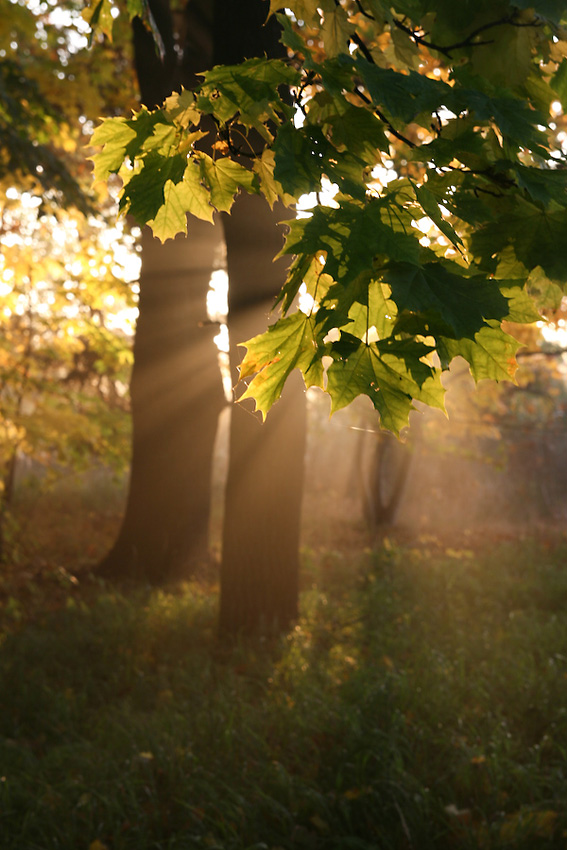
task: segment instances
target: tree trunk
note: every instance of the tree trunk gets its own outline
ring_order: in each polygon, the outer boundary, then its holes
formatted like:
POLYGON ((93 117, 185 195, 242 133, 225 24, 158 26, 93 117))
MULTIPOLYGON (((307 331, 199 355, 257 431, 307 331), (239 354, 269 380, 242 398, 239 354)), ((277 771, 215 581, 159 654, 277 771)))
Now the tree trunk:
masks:
POLYGON ((5 464, 2 479, 2 490, 0 496, 0 564, 7 563, 10 552, 9 529, 15 490, 17 464, 19 447, 16 445, 11 448, 5 464))
MULTIPOLYGON (((214 226, 190 219, 188 236, 162 246, 145 232, 132 388, 133 448, 130 489, 124 521, 117 542, 103 563, 104 573, 159 582, 189 571, 207 555, 212 454, 218 416, 224 404, 213 336, 216 328, 204 323, 206 290, 219 246, 226 241, 233 377, 241 355, 235 344, 265 330, 270 303, 285 279, 285 265, 271 262, 282 244, 282 231, 276 227, 278 216, 258 197, 240 196, 232 213, 214 226)), ((297 614, 299 533, 305 432, 305 396, 299 381, 262 424, 249 408, 234 406, 232 417, 221 574, 220 633, 267 632, 286 628, 297 614)), ((166 0, 150 0, 154 17, 165 35, 166 63, 160 66, 150 36, 140 24, 135 27, 136 60, 144 104, 154 107, 181 81, 191 86, 195 72, 215 62, 238 62, 253 55, 282 55, 275 18, 262 27, 270 6, 266 0, 247 0, 236 5, 232 0, 192 0, 186 7, 182 66, 175 68, 171 18, 166 0)))
MULTIPOLYGON (((188 240, 180 237, 162 246, 147 229, 143 234, 139 310, 134 349, 134 366, 131 385, 133 437, 130 481, 125 516, 116 542, 100 566, 102 575, 159 583, 180 575, 187 575, 207 557, 210 495, 211 461, 218 416, 224 402, 213 341, 215 326, 207 324, 206 293, 222 236, 212 225, 193 219, 188 240)), ((200 53, 193 34, 205 31, 212 25, 212 14, 205 3, 201 11, 203 20, 188 28, 186 39, 194 55, 184 55, 181 63, 175 47, 174 21, 168 0, 150 0, 151 11, 164 43, 165 57, 159 58, 153 36, 138 18, 133 21, 134 55, 142 103, 153 109, 181 83, 194 84, 195 63, 210 62, 211 46, 203 45, 200 53)))
POLYGON ((105 574, 158 582, 188 574, 207 559, 212 455, 219 414, 225 404, 213 339, 218 327, 207 322, 206 295, 220 235, 217 227, 193 219, 190 223, 190 238, 181 238, 163 245, 144 232, 139 312, 134 350, 134 369, 131 387, 133 430, 133 445, 130 486, 125 517, 117 542, 101 566, 105 574))
POLYGON ((248 409, 236 404, 232 412, 230 450, 230 469, 227 483, 221 571, 221 590, 219 633, 223 636, 242 634, 276 634, 287 629, 297 616, 299 565, 299 545, 305 428, 305 412, 304 389, 298 376, 298 381, 286 386, 282 399, 270 412, 265 423, 261 423, 248 409))
MULTIPOLYGON (((271 633, 285 630, 297 615, 299 559, 299 543, 306 423, 306 409, 303 382, 297 375, 297 381, 291 383, 263 423, 249 402, 233 405, 231 424, 230 461, 226 493, 221 574, 220 634, 228 635, 239 633, 271 633)), ((239 364, 244 350, 235 345, 265 331, 273 298, 285 280, 286 265, 284 260, 272 261, 283 244, 283 229, 277 222, 291 213, 282 207, 271 212, 266 203, 257 197, 244 196, 237 199, 232 215, 223 217, 227 250, 227 266, 229 277, 229 321, 233 383, 237 381, 239 364)))

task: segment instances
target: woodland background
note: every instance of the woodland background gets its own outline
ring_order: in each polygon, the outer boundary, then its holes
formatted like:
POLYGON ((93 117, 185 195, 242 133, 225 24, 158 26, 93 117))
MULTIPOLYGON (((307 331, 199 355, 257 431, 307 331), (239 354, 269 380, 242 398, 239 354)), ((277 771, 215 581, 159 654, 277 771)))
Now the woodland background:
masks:
POLYGON ((115 539, 124 509, 130 449, 129 385, 139 277, 139 228, 116 216, 116 186, 90 199, 89 139, 98 116, 124 112, 138 101, 127 30, 87 51, 89 29, 73 4, 0 0, 0 297, 0 459, 0 840, 5 850, 160 848, 354 848, 564 848, 566 837, 567 660, 565 542, 567 511, 567 371, 564 310, 549 311, 544 322, 523 327, 518 384, 473 386, 467 370, 457 364, 448 376, 450 419, 437 412, 415 412, 401 442, 380 432, 376 411, 362 402, 328 419, 328 403, 317 390, 309 390, 307 465, 301 540, 301 610, 297 625, 286 636, 219 644, 215 628, 222 494, 227 458, 227 422, 218 431, 211 530, 213 558, 188 580, 160 588, 113 584, 94 569, 115 539))

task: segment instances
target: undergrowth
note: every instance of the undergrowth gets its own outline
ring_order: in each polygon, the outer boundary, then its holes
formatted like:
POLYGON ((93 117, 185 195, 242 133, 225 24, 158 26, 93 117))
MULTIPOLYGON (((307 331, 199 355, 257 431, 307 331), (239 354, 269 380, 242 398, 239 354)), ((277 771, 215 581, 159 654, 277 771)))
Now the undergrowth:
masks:
POLYGON ((243 643, 226 650, 215 642, 216 595, 212 588, 194 583, 162 591, 119 592, 86 576, 78 581, 62 568, 42 585, 2 596, 0 663, 0 847, 4 850, 272 850, 323 848, 353 850, 549 849, 567 846, 567 575, 564 549, 525 544, 502 546, 482 556, 467 550, 428 551, 427 545, 397 547, 387 541, 380 549, 357 556, 306 550, 301 621, 279 644, 243 643))

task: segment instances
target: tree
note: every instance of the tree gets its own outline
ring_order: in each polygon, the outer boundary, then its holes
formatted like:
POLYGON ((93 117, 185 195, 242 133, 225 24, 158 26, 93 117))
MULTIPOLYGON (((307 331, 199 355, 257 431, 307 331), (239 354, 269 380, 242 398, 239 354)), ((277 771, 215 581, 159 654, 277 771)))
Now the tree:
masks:
MULTIPOLYGON (((465 358, 475 379, 513 380, 518 343, 502 328, 505 322, 531 323, 538 318, 536 303, 564 285, 567 250, 562 234, 567 223, 565 154, 557 125, 567 93, 566 6, 558 0, 510 3, 481 0, 473 5, 423 0, 294 0, 278 18, 289 55, 282 59, 255 58, 206 72, 196 90, 174 90, 158 108, 104 121, 91 140, 103 148, 94 160, 98 180, 117 172, 123 180, 121 209, 146 224, 161 241, 187 232, 187 213, 206 221, 217 211, 228 212, 240 191, 290 206, 304 194, 320 192, 324 178, 336 185, 334 201, 316 206, 308 217, 290 220, 283 254, 294 256, 278 301, 283 315, 263 333, 248 340, 239 376, 247 388, 240 399, 253 398, 263 416, 278 399, 292 371, 298 369, 306 387, 317 386, 330 395, 333 412, 363 393, 379 412, 382 426, 397 433, 407 422, 413 399, 444 409, 441 374, 455 357, 465 358), (202 134, 213 126, 215 142, 203 150, 202 134), (308 307, 296 305, 299 291, 312 298, 308 307), (291 89, 293 104, 282 93, 291 89)), ((96 0, 95 9, 105 9, 111 0, 96 0)))
POLYGON ((0 0, 0 41, 2 48, 0 59, 0 182, 10 188, 16 181, 20 191, 29 191, 42 200, 40 212, 73 208, 85 214, 99 212, 92 190, 84 147, 90 135, 93 121, 101 114, 116 114, 134 103, 129 45, 126 39, 119 38, 113 43, 100 44, 98 62, 87 52, 89 25, 81 16, 74 0, 30 4, 22 0, 0 0))
POLYGON ((7 542, 18 460, 23 454, 50 470, 42 480, 50 484, 57 476, 55 470, 84 468, 95 459, 122 471, 127 461, 129 433, 127 387, 131 362, 131 334, 126 317, 134 311, 135 286, 123 259, 131 260, 134 242, 124 221, 115 226, 115 204, 105 191, 95 198, 85 148, 95 116, 127 103, 127 52, 117 45, 100 47, 107 60, 99 70, 93 67, 93 55, 86 52, 88 27, 73 2, 54 4, 0 2, 0 287, 2 306, 0 319, 0 560, 14 556, 7 542), (120 86, 109 67, 116 67, 123 72, 120 86), (121 312, 120 322, 108 313, 121 312))
POLYGON ((40 198, 10 187, 0 216, 0 291, 3 306, 0 316, 0 457, 0 562, 10 554, 3 545, 5 528, 13 502, 17 461, 22 454, 51 471, 44 479, 48 484, 57 477, 53 469, 86 468, 96 460, 123 472, 128 459, 129 435, 127 389, 132 357, 130 323, 134 296, 115 244, 108 238, 114 230, 60 211, 57 217, 42 211, 40 198))
MULTIPOLYGON (((212 457, 219 413, 225 405, 213 337, 217 329, 206 320, 206 297, 210 276, 225 248, 229 281, 229 327, 233 341, 262 330, 272 301, 285 278, 285 264, 271 262, 284 243, 277 226, 278 214, 259 198, 242 197, 232 217, 221 216, 213 228, 213 210, 192 228, 190 236, 163 247, 147 233, 144 238, 139 317, 135 345, 135 363, 131 390, 133 410, 133 449, 130 486, 125 518, 116 543, 101 567, 106 575, 129 576, 157 583, 189 573, 207 558, 212 457)), ((237 410, 232 412, 229 474, 226 494, 222 560, 221 629, 231 632, 286 627, 297 612, 300 513, 305 425, 305 400, 299 387, 265 429, 249 411, 237 410), (261 520, 251 529, 250 516, 261 520)), ((183 26, 176 22, 167 2, 151 2, 147 7, 162 47, 162 58, 156 53, 153 32, 134 20, 135 59, 143 104, 148 110, 157 107, 178 83, 195 84, 195 72, 217 60, 283 52, 276 21, 263 28, 267 7, 259 0, 239 4, 215 4, 192 2, 185 7, 183 26)), ((233 374, 240 359, 233 345, 233 374)), ((201 133, 200 144, 207 145, 206 134, 201 133)))

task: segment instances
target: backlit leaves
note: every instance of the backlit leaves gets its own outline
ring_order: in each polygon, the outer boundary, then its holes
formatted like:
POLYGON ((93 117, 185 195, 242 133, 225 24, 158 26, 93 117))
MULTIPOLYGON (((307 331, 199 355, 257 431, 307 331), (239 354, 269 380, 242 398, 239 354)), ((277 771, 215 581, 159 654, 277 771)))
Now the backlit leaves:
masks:
POLYGON ((300 368, 307 386, 323 386, 323 371, 321 363, 321 353, 317 351, 317 345, 313 336, 312 323, 310 317, 299 311, 268 328, 267 332, 254 338, 246 343, 247 352, 241 366, 241 380, 255 375, 241 399, 254 398, 257 408, 265 417, 272 404, 278 400, 289 375, 294 368, 300 368))
POLYGON ((328 371, 327 391, 331 394, 333 412, 349 404, 357 395, 364 394, 368 396, 380 414, 382 426, 397 433, 408 421, 409 412, 412 408, 412 399, 417 399, 444 409, 443 399, 444 391, 439 379, 439 374, 421 360, 430 351, 426 346, 407 340, 403 342, 390 344, 356 344, 353 338, 351 351, 344 357, 334 360, 328 371))
POLYGON ((199 218, 213 222, 213 209, 208 202, 208 194, 205 188, 201 185, 198 169, 190 163, 185 172, 182 180, 178 183, 168 180, 165 185, 163 195, 164 203, 159 209, 155 218, 148 223, 156 237, 164 241, 171 232, 186 232, 187 213, 191 212, 199 218))
POLYGON ((241 188, 251 193, 256 191, 258 181, 254 173, 229 158, 220 158, 215 160, 205 155, 201 159, 203 176, 209 188, 211 203, 219 212, 229 212, 236 193, 241 188))
POLYGON ((106 180, 113 173, 117 172, 121 167, 125 158, 127 146, 136 136, 136 132, 124 118, 111 118, 106 120, 96 128, 91 138, 92 145, 103 146, 103 150, 97 154, 94 160, 94 175, 96 180, 106 180))
POLYGON ((504 333, 499 326, 483 326, 475 335, 473 339, 464 339, 457 341, 449 339, 442 340, 439 348, 441 357, 448 363, 455 357, 460 355, 469 363, 473 377, 477 381, 484 379, 498 380, 513 380, 517 367, 515 356, 520 344, 509 335, 504 333))
POLYGON ((405 311, 422 316, 425 323, 425 331, 434 335, 440 333, 458 338, 471 338, 485 323, 486 319, 502 320, 509 315, 508 302, 494 282, 480 278, 464 278, 450 271, 442 263, 428 263, 420 267, 407 264, 392 264, 383 277, 392 289, 391 298, 397 305, 400 312, 405 311))
MULTIPOLYGON (((119 173, 124 183, 121 208, 150 224, 161 240, 185 231, 187 213, 211 220, 214 211, 229 212, 239 191, 261 193, 271 207, 279 200, 290 207, 305 193, 319 193, 319 203, 300 219, 290 221, 283 253, 294 257, 278 302, 284 313, 265 333, 248 342, 241 375, 249 383, 243 398, 253 397, 263 416, 280 395, 290 371, 298 367, 308 385, 324 387, 336 411, 362 393, 372 399, 384 426, 398 432, 406 422, 414 400, 444 408, 440 372, 456 357, 464 357, 476 379, 513 380, 517 344, 502 328, 502 322, 534 322, 539 315, 533 304, 558 303, 567 265, 567 168, 549 116, 550 104, 567 92, 567 45, 563 6, 552 0, 529 4, 457 3, 446 0, 433 6, 425 0, 366 0, 345 4, 327 0, 289 0, 292 18, 280 15, 284 41, 294 54, 292 61, 251 59, 237 66, 212 68, 194 92, 173 93, 161 109, 105 122, 92 139, 103 148, 94 158, 97 178, 119 173), (331 203, 320 191, 330 183, 335 187, 331 203), (311 308, 301 302, 301 292, 311 296, 311 308)), ((281 5, 270 3, 271 14, 281 5)))

